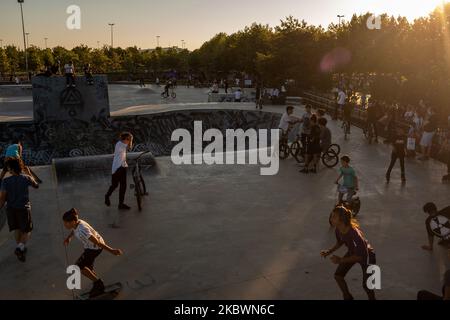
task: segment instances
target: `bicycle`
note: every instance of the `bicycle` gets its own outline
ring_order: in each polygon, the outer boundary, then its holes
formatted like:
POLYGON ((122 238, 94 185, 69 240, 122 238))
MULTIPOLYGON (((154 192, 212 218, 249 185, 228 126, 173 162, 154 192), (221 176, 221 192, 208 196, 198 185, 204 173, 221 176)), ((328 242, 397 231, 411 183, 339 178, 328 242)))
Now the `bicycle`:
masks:
POLYGON ((150 151, 146 151, 141 154, 135 161, 136 164, 132 171, 132 175, 134 184, 130 184, 130 189, 134 190, 138 206, 139 211, 142 211, 142 204, 143 198, 144 196, 148 196, 148 194, 146 186, 145 181, 142 175, 140 163, 140 159, 145 155, 149 153, 150 153, 150 151))
MULTIPOLYGON (((340 203, 338 199, 338 203, 335 207, 341 206, 351 211, 353 218, 354 218, 359 214, 361 207, 361 202, 359 197, 355 197, 356 195, 356 191, 355 191, 350 200, 344 200, 340 203)), ((338 184, 337 189, 337 191, 338 195, 342 194, 343 196, 348 193, 348 189, 340 184, 338 184)), ((332 215, 332 213, 330 213, 329 220, 330 225, 332 225, 331 221, 332 215)), ((338 198, 340 198, 339 195, 338 198)))
MULTIPOLYGON (((340 203, 337 204, 344 206, 352 212, 353 216, 354 217, 355 217, 359 214, 361 207, 361 202, 359 197, 356 197, 357 191, 356 193, 356 189, 350 199, 344 200, 340 203)), ((349 191, 348 188, 345 187, 340 184, 338 184, 337 191, 340 199, 340 195, 342 194, 342 200, 345 195, 348 195, 349 191)))
POLYGON ((162 98, 166 99, 170 97, 173 99, 176 99, 177 96, 173 88, 170 88, 168 92, 164 91, 161 95, 162 98))
POLYGON ((300 136, 297 135, 297 136, 295 141, 289 145, 288 139, 289 133, 287 133, 281 138, 280 147, 280 159, 283 160, 287 159, 291 154, 294 158, 295 158, 297 162, 301 162, 298 158, 298 154, 303 154, 303 145, 302 147, 300 136))
POLYGON ((374 123, 368 123, 367 127, 364 131, 364 134, 369 143, 369 144, 373 144, 372 143, 374 136, 374 123))
MULTIPOLYGON (((334 148, 336 147, 333 147, 338 145, 331 145, 327 150, 325 153, 324 151, 321 157, 322 161, 322 163, 328 168, 334 168, 339 162, 339 153, 336 153, 334 148)), ((338 146, 339 147, 339 151, 340 151, 340 147, 338 146)))

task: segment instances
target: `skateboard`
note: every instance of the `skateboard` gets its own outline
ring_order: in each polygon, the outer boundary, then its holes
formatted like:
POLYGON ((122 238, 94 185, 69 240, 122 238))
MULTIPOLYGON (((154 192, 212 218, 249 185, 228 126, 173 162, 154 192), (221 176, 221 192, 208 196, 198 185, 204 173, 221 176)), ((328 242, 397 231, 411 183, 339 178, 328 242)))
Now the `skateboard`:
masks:
POLYGON ((79 295, 76 295, 76 299, 79 300, 113 300, 118 296, 122 289, 123 288, 122 283, 119 282, 108 286, 105 286, 105 292, 101 294, 91 298, 89 292, 84 293, 79 295))

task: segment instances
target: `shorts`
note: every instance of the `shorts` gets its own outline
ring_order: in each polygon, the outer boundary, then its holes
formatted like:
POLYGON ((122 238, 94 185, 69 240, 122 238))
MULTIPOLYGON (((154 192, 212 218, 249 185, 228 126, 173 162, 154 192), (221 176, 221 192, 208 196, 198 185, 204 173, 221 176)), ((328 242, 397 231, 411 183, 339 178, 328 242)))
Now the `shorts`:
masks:
POLYGON ((33 225, 31 217, 31 209, 21 209, 7 208, 7 218, 10 232, 13 231, 18 230, 24 233, 30 233, 33 229, 33 225))
POLYGON ((92 249, 85 249, 83 253, 79 258, 75 264, 82 270, 85 268, 89 268, 91 270, 95 269, 94 268, 94 263, 96 258, 101 254, 103 250, 101 249, 96 250, 92 249))
POLYGON ((422 138, 420 144, 423 147, 431 147, 434 135, 434 132, 424 132, 422 136, 422 138))

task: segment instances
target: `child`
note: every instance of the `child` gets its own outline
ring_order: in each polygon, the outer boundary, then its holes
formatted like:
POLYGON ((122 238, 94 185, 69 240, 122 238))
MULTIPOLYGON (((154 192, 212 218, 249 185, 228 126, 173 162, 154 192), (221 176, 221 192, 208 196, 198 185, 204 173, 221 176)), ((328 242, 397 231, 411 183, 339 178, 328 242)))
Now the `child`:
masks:
POLYGON ((373 249, 361 232, 357 223, 352 217, 352 212, 344 207, 338 206, 332 211, 331 222, 336 229, 336 236, 337 242, 333 248, 321 252, 321 256, 325 258, 335 252, 343 245, 347 246, 348 250, 344 257, 333 255, 331 258, 331 262, 338 265, 335 275, 335 279, 343 294, 344 300, 354 300, 348 288, 345 277, 352 267, 357 263, 361 266, 363 274, 363 287, 368 296, 369 300, 375 300, 375 292, 367 287, 367 282, 369 275, 367 272, 368 267, 376 263, 376 257, 373 249))
POLYGON ((339 179, 343 178, 342 190, 339 190, 339 204, 343 204, 343 197, 346 192, 347 194, 347 201, 351 202, 350 201, 353 196, 356 193, 354 192, 359 190, 358 183, 358 179, 356 175, 355 171, 350 165, 351 160, 349 156, 343 156, 341 159, 341 164, 343 166, 339 169, 340 174, 336 181, 336 184, 339 184, 339 179))
POLYGON ((398 158, 400 162, 402 183, 406 183, 405 168, 405 160, 407 140, 406 135, 401 127, 396 127, 396 134, 393 138, 392 143, 393 147, 391 155, 391 160, 390 164, 386 173, 386 180, 389 184, 392 170, 398 158))
POLYGON ((15 253, 20 262, 25 262, 27 250, 26 245, 31 235, 33 228, 33 224, 31 216, 31 205, 29 197, 29 188, 30 186, 36 189, 40 187, 38 184, 34 179, 34 178, 23 173, 22 163, 20 159, 10 158, 4 164, 10 176, 6 176, 1 183, 0 192, 0 210, 7 203, 7 218, 10 232, 14 231, 17 246, 15 250, 15 253))
POLYGON ((119 204, 118 208, 121 210, 130 210, 130 207, 124 203, 127 186, 127 170, 128 166, 127 161, 127 151, 132 150, 133 146, 133 135, 128 132, 123 132, 120 136, 120 141, 116 143, 112 169, 112 180, 111 185, 105 196, 105 203, 108 208, 111 204, 110 197, 115 190, 120 184, 119 193, 119 204))
POLYGON ((77 261, 76 264, 80 269, 83 275, 90 279, 93 283, 93 287, 89 294, 91 298, 99 295, 103 293, 105 289, 104 283, 102 281, 97 275, 94 270, 94 263, 96 258, 101 254, 104 249, 116 256, 120 256, 124 253, 119 249, 114 249, 108 246, 98 232, 93 229, 88 223, 80 219, 77 209, 72 209, 63 215, 63 220, 65 228, 71 230, 71 232, 68 237, 64 240, 64 245, 68 246, 71 240, 75 235, 83 244, 84 248, 84 252, 77 261))

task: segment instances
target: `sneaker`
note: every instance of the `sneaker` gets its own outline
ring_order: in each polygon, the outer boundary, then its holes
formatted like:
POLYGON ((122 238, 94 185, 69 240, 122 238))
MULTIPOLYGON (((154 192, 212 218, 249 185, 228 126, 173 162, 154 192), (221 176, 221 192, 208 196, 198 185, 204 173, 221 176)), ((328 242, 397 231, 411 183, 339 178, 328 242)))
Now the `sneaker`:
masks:
POLYGON ((89 297, 92 298, 93 298, 102 294, 105 292, 105 287, 102 281, 100 280, 96 280, 98 281, 94 282, 93 287, 89 293, 89 297))
POLYGON ((109 196, 105 195, 105 205, 109 207, 111 206, 111 204, 109 196))
POLYGON ((25 253, 21 250, 18 248, 16 248, 15 253, 15 254, 17 257, 19 261, 24 262, 26 261, 25 253))
POLYGON ((129 210, 132 208, 130 207, 129 206, 125 204, 121 204, 118 206, 119 210, 129 210))

